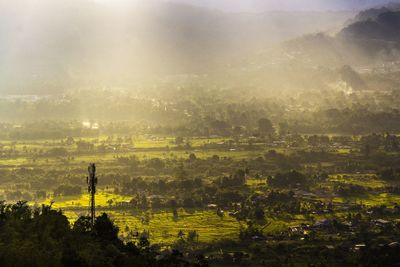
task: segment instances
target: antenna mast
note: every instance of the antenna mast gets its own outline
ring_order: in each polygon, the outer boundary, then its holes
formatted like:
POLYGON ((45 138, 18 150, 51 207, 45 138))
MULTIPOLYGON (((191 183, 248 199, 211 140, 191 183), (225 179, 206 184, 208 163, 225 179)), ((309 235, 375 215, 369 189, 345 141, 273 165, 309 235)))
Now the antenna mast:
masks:
POLYGON ((95 217, 95 197, 97 181, 96 172, 96 167, 94 163, 90 163, 88 167, 88 170, 89 176, 87 177, 88 191, 90 195, 89 202, 90 210, 91 222, 92 226, 94 225, 95 217))

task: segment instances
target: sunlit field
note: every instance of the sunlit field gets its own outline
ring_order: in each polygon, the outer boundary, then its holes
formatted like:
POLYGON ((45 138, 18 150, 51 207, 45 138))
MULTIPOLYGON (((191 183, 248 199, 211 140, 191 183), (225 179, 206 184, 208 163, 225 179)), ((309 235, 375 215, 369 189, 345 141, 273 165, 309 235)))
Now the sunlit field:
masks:
MULTIPOLYGON (((120 229, 120 236, 126 241, 134 241, 138 239, 135 233, 149 232, 148 238, 152 243, 162 245, 171 245, 182 238, 186 239, 189 231, 196 231, 199 238, 193 241, 197 242, 203 242, 207 243, 227 239, 238 239, 238 235, 239 225, 235 219, 227 216, 221 218, 212 211, 186 210, 179 210, 177 218, 173 216, 172 212, 159 210, 141 211, 114 211, 98 209, 97 213, 107 212, 120 229), (184 235, 178 235, 181 230, 184 235)), ((72 222, 83 212, 73 211, 66 211, 65 213, 72 222)))
MULTIPOLYGON (((198 236, 192 242, 205 243, 213 243, 223 240, 239 240, 239 231, 245 226, 226 212, 220 217, 215 209, 202 208, 198 209, 188 208, 179 208, 175 216, 171 208, 155 208, 145 209, 129 207, 129 203, 137 196, 115 193, 115 185, 102 183, 103 174, 116 171, 123 174, 131 171, 116 160, 120 157, 134 157, 141 161, 150 160, 156 158, 163 160, 181 160, 186 161, 192 153, 200 160, 207 160, 215 156, 239 162, 248 159, 256 160, 272 150, 283 155, 289 155, 295 154, 298 148, 276 146, 266 143, 260 143, 256 146, 249 146, 248 141, 244 139, 233 144, 231 139, 217 138, 190 138, 190 146, 175 145, 175 138, 170 137, 162 138, 140 136, 132 138, 134 143, 124 148, 133 151, 121 151, 112 149, 101 153, 79 152, 74 145, 69 145, 56 140, 17 142, 13 144, 14 150, 20 152, 11 159, 0 159, 0 167, 4 170, 11 170, 17 167, 27 168, 32 170, 49 169, 60 172, 62 176, 72 171, 81 184, 85 184, 87 163, 96 162, 98 167, 99 189, 96 195, 96 207, 98 216, 105 211, 120 229, 119 236, 125 241, 137 241, 140 235, 147 236, 150 242, 162 246, 170 246, 188 238, 189 231, 196 231, 198 236), (28 155, 34 150, 50 151, 54 147, 64 147, 71 154, 67 156, 50 156, 46 155, 33 157, 28 155)), ((62 210, 68 219, 72 226, 79 217, 89 215, 89 196, 84 187, 80 195, 66 196, 54 196, 50 191, 45 198, 32 200, 28 203, 39 208, 41 204, 50 205, 57 210, 62 210)), ((363 195, 355 196, 340 196, 331 193, 323 195, 318 193, 313 198, 320 201, 343 205, 353 204, 371 207, 382 205, 393 207, 400 202, 400 196, 396 194, 367 192, 363 195)), ((312 216, 301 214, 282 215, 276 216, 270 211, 266 212, 267 224, 263 229, 265 236, 285 232, 289 227, 301 224, 311 224, 318 220, 329 218, 345 217, 347 213, 340 211, 328 215, 316 214, 312 216)), ((332 189, 338 185, 355 185, 382 191, 387 186, 395 184, 379 178, 376 173, 337 173, 330 175, 320 186, 332 189)), ((259 174, 254 174, 247 177, 245 184, 257 194, 262 194, 270 188, 265 177, 261 179, 259 174)), ((308 164, 308 168, 331 168, 336 163, 322 161, 317 164, 308 164)), ((349 149, 340 149, 334 152, 339 158, 354 153, 349 149)), ((105 141, 106 137, 99 138, 84 138, 85 142, 100 144, 105 141)), ((148 181, 157 180, 157 176, 150 175, 143 178, 148 181)), ((114 183, 119 183, 118 174, 114 183)), ((7 188, 3 188, 3 193, 7 192, 7 188)), ((7 146, 7 142, 2 143, 7 146)))
MULTIPOLYGON (((139 238, 134 236, 136 232, 141 233, 144 231, 149 231, 149 239, 153 244, 170 245, 174 243, 185 236, 178 236, 179 231, 183 231, 186 236, 188 231, 197 231, 199 237, 196 241, 206 243, 226 239, 238 239, 239 224, 234 218, 227 216, 219 217, 214 210, 178 209, 178 216, 174 217, 172 211, 158 209, 146 211, 123 209, 113 209, 112 205, 118 203, 130 202, 131 197, 101 192, 96 195, 96 199, 97 215, 106 212, 119 227, 121 236, 125 241, 129 241, 139 238)), ((31 203, 31 205, 37 206, 42 204, 49 205, 51 204, 54 209, 62 210, 72 224, 77 220, 79 216, 84 216, 88 215, 89 209, 89 194, 82 194, 81 196, 59 197, 48 199, 39 203, 31 203)))

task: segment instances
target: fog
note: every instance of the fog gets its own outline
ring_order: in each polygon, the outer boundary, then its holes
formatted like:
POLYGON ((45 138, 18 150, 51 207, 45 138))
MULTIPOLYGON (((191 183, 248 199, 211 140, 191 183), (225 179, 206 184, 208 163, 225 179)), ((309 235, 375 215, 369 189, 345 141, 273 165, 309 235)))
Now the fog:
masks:
MULTIPOLYGON (((327 81, 323 75, 314 71, 320 67, 333 69, 346 65, 362 68, 383 60, 394 60, 399 54, 396 45, 396 28, 388 25, 392 20, 384 18, 373 26, 379 30, 369 29, 371 25, 356 24, 365 20, 376 19, 381 9, 358 13, 358 9, 381 4, 386 1, 232 1, 201 1, 154 1, 62 0, 58 1, 42 0, 38 1, 18 0, 0 2, 0 92, 5 95, 22 94, 58 94, 81 88, 118 88, 131 91, 156 85, 167 80, 198 77, 202 77, 202 86, 210 85, 223 87, 242 86, 256 86, 267 91, 279 91, 283 88, 300 89, 309 84, 310 78, 327 81), (290 71, 293 79, 286 78, 290 71)), ((319 81, 314 83, 313 87, 321 86, 319 81)))
MULTIPOLYGON (((184 5, 169 1, 81 1, 71 0, 54 1, 44 0, 38 1, 16 0, 18 1, 0 1, 0 82, 2 92, 11 93, 40 92, 57 92, 80 86, 132 86, 142 81, 171 75, 199 75, 208 74, 254 56, 284 41, 309 33, 337 29, 355 14, 351 11, 331 12, 282 11, 253 13, 231 13, 235 11, 245 11, 247 4, 238 1, 232 5, 239 8, 229 9, 223 8, 228 3, 221 1, 221 10, 212 9, 217 6, 205 2, 199 7, 191 4, 198 4, 198 1, 186 1, 184 5)), ((287 9, 284 3, 281 9, 287 9)))

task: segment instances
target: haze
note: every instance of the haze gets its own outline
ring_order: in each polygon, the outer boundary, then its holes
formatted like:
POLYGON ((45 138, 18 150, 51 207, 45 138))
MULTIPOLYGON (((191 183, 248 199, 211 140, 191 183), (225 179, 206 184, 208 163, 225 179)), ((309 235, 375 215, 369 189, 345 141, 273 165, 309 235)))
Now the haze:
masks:
MULTIPOLYGON (((355 14, 344 1, 341 5, 334 1, 326 2, 326 7, 336 6, 337 12, 324 12, 318 3, 288 1, 284 3, 259 1, 237 1, 233 2, 221 1, 185 1, 186 5, 177 4, 173 1, 80 1, 72 0, 51 1, 47 0, 35 1, 19 0, 17 1, 1 1, 0 6, 0 54, 0 79, 1 91, 9 93, 57 92, 82 86, 129 86, 147 79, 165 75, 209 73, 213 70, 224 68, 239 60, 247 59, 283 41, 309 33, 336 30, 355 14), (275 9, 291 10, 278 12, 241 14, 229 12, 252 10, 260 11, 275 9), (314 6, 320 11, 311 13, 297 10, 314 10, 314 6)), ((371 2, 356 1, 358 6, 371 4, 371 2)))

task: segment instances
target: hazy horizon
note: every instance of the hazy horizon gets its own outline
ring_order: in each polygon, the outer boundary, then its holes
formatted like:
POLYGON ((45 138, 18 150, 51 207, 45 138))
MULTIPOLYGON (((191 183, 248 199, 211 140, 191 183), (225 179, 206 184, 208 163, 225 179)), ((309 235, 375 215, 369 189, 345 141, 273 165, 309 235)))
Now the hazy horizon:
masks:
MULTIPOLYGON (((351 10, 356 11, 390 3, 399 3, 400 1, 396 0, 282 0, 250 0, 246 1, 240 0, 163 0, 173 2, 182 3, 217 9, 230 12, 253 12, 276 11, 338 11, 351 10)), ((107 0, 97 0, 100 1, 109 1, 107 0)))

